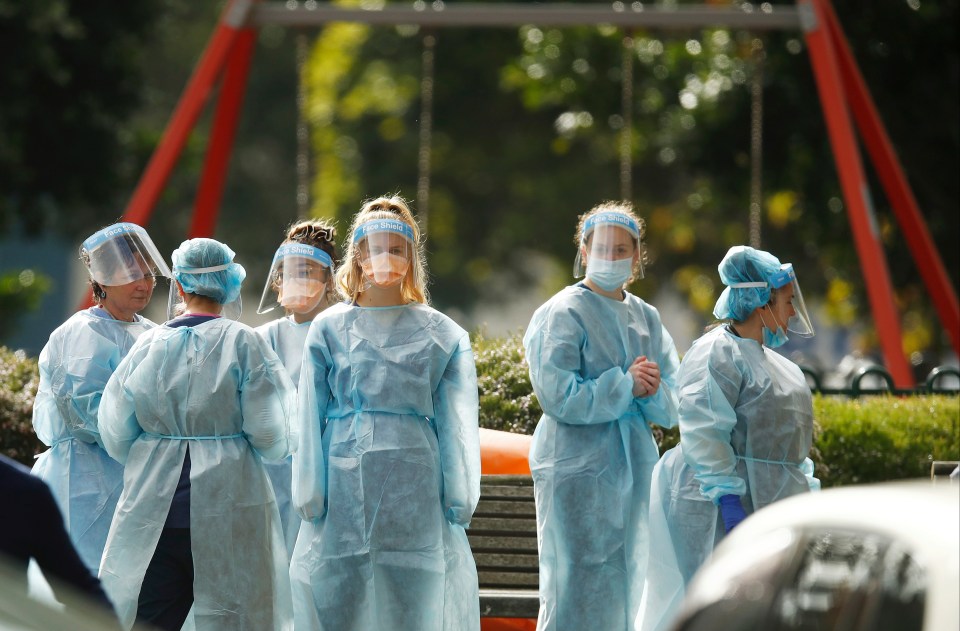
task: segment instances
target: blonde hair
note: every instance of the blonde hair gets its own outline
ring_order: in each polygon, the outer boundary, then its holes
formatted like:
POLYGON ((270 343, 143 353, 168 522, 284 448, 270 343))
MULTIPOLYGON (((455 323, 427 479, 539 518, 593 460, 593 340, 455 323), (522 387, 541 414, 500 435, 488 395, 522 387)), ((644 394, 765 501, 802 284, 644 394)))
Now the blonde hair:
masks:
POLYGON ((587 219, 594 215, 605 212, 612 212, 624 215, 636 222, 639 234, 638 243, 638 258, 633 267, 631 277, 628 282, 634 282, 641 265, 645 266, 648 262, 646 245, 643 240, 645 235, 645 221, 637 215, 631 202, 627 201, 612 201, 608 200, 596 205, 587 212, 579 216, 574 241, 579 249, 583 243, 583 233, 587 219))
POLYGON ((357 247, 353 240, 353 235, 358 226, 368 221, 378 219, 398 219, 411 227, 414 237, 414 251, 410 266, 401 282, 401 294, 404 301, 428 304, 429 298, 426 281, 427 277, 425 257, 418 225, 406 201, 398 195, 377 197, 364 203, 352 222, 349 239, 343 261, 336 273, 336 285, 339 292, 346 301, 354 303, 362 292, 366 282, 360 263, 357 247))

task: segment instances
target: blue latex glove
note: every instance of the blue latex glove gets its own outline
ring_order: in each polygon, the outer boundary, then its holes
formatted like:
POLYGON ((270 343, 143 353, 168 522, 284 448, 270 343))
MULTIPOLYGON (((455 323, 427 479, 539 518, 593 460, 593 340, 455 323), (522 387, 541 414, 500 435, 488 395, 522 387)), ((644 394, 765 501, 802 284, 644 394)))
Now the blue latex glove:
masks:
POLYGON ((729 494, 720 497, 719 506, 726 532, 728 533, 736 526, 746 518, 746 514, 741 504, 740 497, 736 495, 729 494))

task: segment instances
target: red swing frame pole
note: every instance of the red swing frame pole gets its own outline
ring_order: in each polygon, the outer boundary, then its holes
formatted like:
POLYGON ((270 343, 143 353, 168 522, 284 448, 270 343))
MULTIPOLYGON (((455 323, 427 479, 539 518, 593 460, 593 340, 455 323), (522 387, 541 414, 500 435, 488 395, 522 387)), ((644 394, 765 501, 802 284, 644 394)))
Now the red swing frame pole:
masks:
POLYGON ((831 41, 838 58, 842 82, 861 137, 903 233, 909 248, 941 321, 950 338, 954 352, 960 355, 960 302, 911 189, 902 167, 857 64, 832 6, 825 2, 824 12, 831 41))
POLYGON ((206 158, 197 193, 191 225, 188 234, 189 238, 212 236, 217 220, 226 180, 227 169, 240 116, 256 39, 256 30, 244 27, 240 32, 232 47, 217 102, 206 158))
POLYGON ((136 187, 123 215, 123 220, 143 225, 148 222, 158 199, 214 86, 221 74, 243 26, 246 22, 254 3, 250 0, 232 0, 225 8, 208 45, 181 96, 162 137, 136 187))
MULTIPOLYGON (((157 147, 154 151, 124 211, 121 220, 144 226, 148 223, 161 193, 212 90, 221 75, 235 45, 242 33, 251 13, 256 0, 231 0, 224 9, 217 26, 182 94, 157 147)), ((81 310, 94 305, 92 291, 88 291, 77 310, 81 310)), ((238 68, 234 73, 242 75, 242 82, 245 87, 246 73, 238 68)), ((251 48, 254 36, 250 36, 251 48)), ((249 57, 245 65, 249 68, 249 57)))
POLYGON ((827 28, 826 0, 800 0, 798 4, 807 17, 804 26, 804 33, 835 160, 865 284, 886 366, 897 388, 909 388, 914 382, 911 369, 902 349, 902 334, 889 272, 853 129, 836 53, 827 28))

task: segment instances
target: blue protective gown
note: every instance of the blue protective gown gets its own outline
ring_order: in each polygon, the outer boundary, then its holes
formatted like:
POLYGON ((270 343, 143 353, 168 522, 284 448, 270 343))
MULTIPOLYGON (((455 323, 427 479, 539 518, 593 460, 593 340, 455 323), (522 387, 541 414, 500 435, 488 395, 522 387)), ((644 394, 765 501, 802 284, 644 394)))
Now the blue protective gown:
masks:
POLYGON ((671 428, 678 421, 674 379, 679 362, 677 351, 655 308, 628 292, 623 302, 609 299, 580 285, 564 288, 535 312, 523 340, 533 388, 544 412, 536 428, 529 458, 535 489, 540 559, 540 609, 537 630, 624 630, 632 625, 640 604, 648 553, 646 518, 651 472, 659 453, 648 422, 671 428), (659 365, 662 380, 657 395, 634 399, 628 367, 642 354, 659 365))
POLYGON ((292 629, 292 610, 286 554, 276 502, 260 458, 282 459, 296 449, 297 435, 291 423, 296 403, 295 389, 277 356, 250 327, 222 317, 191 327, 158 327, 141 337, 107 384, 100 410, 101 431, 107 452, 125 465, 123 490, 104 552, 100 577, 126 629, 134 621, 141 584, 161 533, 188 449, 190 457, 190 533, 195 577, 193 614, 197 629, 292 629))
POLYGON ((297 630, 362 631, 385 628, 394 631, 455 631, 479 629, 478 577, 465 531, 478 501, 480 468, 477 380, 468 334, 448 317, 425 305, 415 303, 397 307, 367 308, 346 304, 332 306, 316 317, 308 333, 299 387, 301 446, 294 458, 294 502, 304 520, 291 564, 297 630))
MULTIPOLYGON (((270 346, 278 355, 294 385, 298 384, 304 345, 311 321, 296 323, 290 316, 274 320, 256 328, 255 331, 265 338, 270 346)), ((292 554, 300 527, 301 520, 293 505, 291 492, 292 484, 292 455, 282 460, 264 463, 276 497, 280 513, 283 533, 289 556, 292 554)))
POLYGON ((103 450, 98 423, 98 412, 103 391, 109 378, 141 334, 157 325, 139 315, 134 323, 115 320, 101 307, 93 307, 73 315, 52 333, 39 358, 40 381, 33 412, 33 427, 39 439, 51 448, 40 455, 31 471, 49 485, 59 505, 72 541, 90 572, 96 575, 114 511, 122 489, 122 466, 103 450))
POLYGON ((785 497, 819 488, 808 454, 812 443, 813 425, 812 395, 801 370, 790 360, 752 339, 740 338, 721 325, 696 340, 681 364, 679 379, 681 445, 665 454, 655 469, 650 514, 651 545, 659 552, 651 559, 644 605, 635 627, 645 631, 669 628, 690 579, 725 533, 717 503, 722 495, 738 495, 747 514, 785 497))

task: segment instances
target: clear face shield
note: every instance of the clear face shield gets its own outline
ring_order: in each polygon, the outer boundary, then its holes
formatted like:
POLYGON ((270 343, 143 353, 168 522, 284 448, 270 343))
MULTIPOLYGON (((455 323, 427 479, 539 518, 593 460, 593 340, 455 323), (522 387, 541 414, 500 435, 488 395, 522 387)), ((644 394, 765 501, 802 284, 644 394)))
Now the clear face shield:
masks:
POLYGON ((329 255, 321 249, 308 245, 296 243, 289 243, 281 246, 275 254, 257 312, 259 314, 267 313, 279 306, 290 312, 304 314, 315 310, 320 304, 326 294, 334 269, 333 262, 329 255))
POLYGON ((414 236, 412 228, 402 221, 389 219, 379 219, 366 222, 358 226, 354 233, 354 242, 357 256, 365 277, 372 283, 381 287, 389 287, 399 284, 407 274, 412 264, 414 253, 414 236))
POLYGON ((730 288, 770 287, 779 291, 774 304, 779 305, 784 298, 789 301, 792 308, 793 314, 789 316, 786 323, 778 323, 789 331, 803 337, 812 337, 815 333, 792 264, 784 264, 767 282, 750 282, 731 284, 730 288))
POLYGON ((130 223, 118 223, 101 230, 84 241, 80 249, 80 254, 89 271, 91 278, 102 286, 122 286, 147 277, 172 277, 170 270, 146 231, 138 225, 130 223))
POLYGON ((780 295, 784 294, 783 289, 789 286, 792 292, 788 289, 786 293, 793 308, 794 313, 790 316, 786 325, 787 330, 803 337, 810 337, 814 335, 814 330, 792 264, 783 264, 779 272, 770 279, 771 286, 780 290, 780 295))
POLYGON ((593 276, 592 271, 605 275, 612 274, 618 277, 623 276, 623 271, 630 269, 625 277, 643 278, 644 271, 641 263, 634 275, 634 259, 638 257, 640 252, 639 229, 636 222, 629 216, 615 212, 602 212, 591 216, 586 220, 573 269, 574 277, 593 276))

